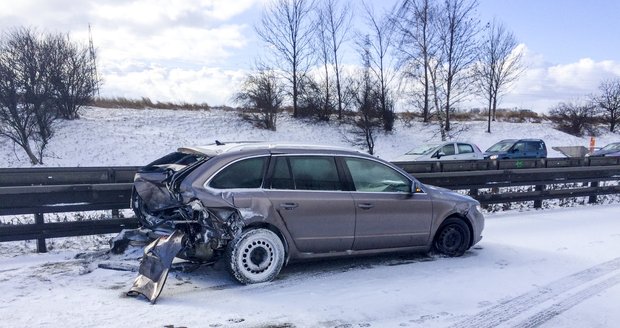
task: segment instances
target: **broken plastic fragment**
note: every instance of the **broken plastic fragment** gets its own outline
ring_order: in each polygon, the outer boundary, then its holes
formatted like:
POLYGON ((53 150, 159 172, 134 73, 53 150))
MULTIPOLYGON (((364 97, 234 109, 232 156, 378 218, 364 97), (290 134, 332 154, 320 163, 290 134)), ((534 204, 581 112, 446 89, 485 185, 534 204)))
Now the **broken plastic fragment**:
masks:
POLYGON ((128 296, 133 296, 144 295, 153 305, 161 293, 174 258, 183 247, 184 232, 176 230, 169 236, 165 237, 161 237, 154 241, 145 248, 144 253, 139 270, 139 275, 135 280, 131 288, 127 293, 128 296))

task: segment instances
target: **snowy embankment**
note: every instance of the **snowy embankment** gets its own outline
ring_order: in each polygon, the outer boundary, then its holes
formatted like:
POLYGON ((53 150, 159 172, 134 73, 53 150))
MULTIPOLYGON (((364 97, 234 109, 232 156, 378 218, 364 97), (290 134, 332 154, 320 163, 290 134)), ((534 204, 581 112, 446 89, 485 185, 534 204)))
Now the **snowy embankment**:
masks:
MULTIPOLYGON (((98 265, 115 264, 137 268, 140 250, 121 256, 106 254, 106 235, 53 240, 53 251, 47 254, 26 253, 34 242, 0 243, 0 327, 164 327, 447 327, 534 326, 540 324, 551 327, 615 327, 619 321, 620 283, 620 204, 571 208, 488 213, 483 241, 459 259, 410 254, 314 262, 289 265, 274 282, 244 287, 236 284, 219 264, 189 272, 172 272, 157 305, 124 296, 137 273, 104 269, 98 265)), ((79 121, 61 121, 49 147, 50 157, 45 159, 47 166, 88 166, 143 165, 181 146, 207 144, 215 141, 260 140, 350 146, 345 139, 346 128, 333 123, 306 124, 284 115, 278 120, 278 132, 256 129, 233 113, 219 110, 199 111, 136 110, 87 108, 79 121)), ((547 142, 550 157, 561 156, 550 148, 554 146, 588 145, 590 138, 577 138, 552 129, 549 124, 494 123, 491 135, 485 132, 486 122, 456 123, 457 139, 474 141, 483 150, 502 138, 541 138, 547 142)), ((376 147, 378 156, 390 160, 421 143, 438 140, 437 126, 415 123, 409 128, 398 122, 394 134, 378 136, 376 147)), ((0 140, 0 167, 29 166, 22 153, 5 140, 0 140)), ((618 140, 618 135, 608 134, 596 139, 599 146, 618 140)))
POLYGON ((191 271, 172 273, 157 304, 124 296, 137 273, 98 268, 98 264, 121 263, 137 267, 139 252, 124 256, 112 256, 99 252, 89 252, 76 258, 76 249, 48 254, 0 254, 0 318, 6 327, 256 327, 450 327, 535 326, 539 324, 549 327, 615 327, 620 320, 616 305, 620 303, 620 231, 620 204, 576 208, 488 214, 483 241, 459 259, 409 254, 314 262, 288 265, 274 282, 242 287, 234 282, 220 264, 191 271))
MULTIPOLYGON (((286 113, 279 117, 276 132, 257 129, 239 117, 238 112, 213 109, 208 111, 108 109, 96 108, 85 108, 79 121, 59 121, 56 134, 48 147, 48 157, 44 159, 45 166, 84 166, 143 165, 182 146, 210 144, 216 140, 225 141, 255 140, 281 142, 296 142, 353 147, 345 140, 351 137, 346 126, 341 126, 334 122, 326 123, 310 123, 293 119, 286 113)), ((499 140, 509 138, 540 138, 546 141, 550 157, 560 157, 560 153, 551 149, 555 146, 589 146, 589 137, 578 138, 553 129, 550 123, 517 123, 495 122, 492 127, 492 134, 486 133, 486 122, 452 122, 455 139, 472 141, 484 150, 499 140)), ((379 157, 390 160, 399 156, 417 145, 440 140, 437 125, 414 122, 411 126, 405 126, 402 121, 397 121, 394 132, 388 135, 379 134, 376 141, 376 152, 379 157)), ((5 139, 0 139, 0 167, 12 167, 29 166, 26 156, 5 139)), ((618 134, 607 134, 597 138, 597 145, 601 146, 619 139, 618 134)))

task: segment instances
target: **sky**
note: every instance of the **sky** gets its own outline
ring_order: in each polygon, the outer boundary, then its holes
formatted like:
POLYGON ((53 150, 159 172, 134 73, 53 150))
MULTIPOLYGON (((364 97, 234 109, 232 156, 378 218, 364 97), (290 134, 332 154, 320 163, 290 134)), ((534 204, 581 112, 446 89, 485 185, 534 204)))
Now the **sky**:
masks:
MULTIPOLYGON (((268 0, 124 0, 46 0, 24 0, 16 1, 0 0, 0 32, 18 26, 29 26, 45 32, 68 33, 75 40, 87 42, 89 23, 92 30, 92 38, 98 54, 98 71, 103 82, 100 94, 107 97, 149 98, 154 101, 194 102, 212 105, 232 105, 231 96, 237 89, 244 75, 250 71, 258 57, 266 55, 265 48, 256 35, 254 27, 260 20, 261 11, 268 0)), ((566 0, 479 0, 478 13, 482 23, 496 18, 513 31, 525 52, 526 71, 503 98, 502 107, 531 109, 544 112, 559 102, 579 100, 596 91, 598 84, 604 79, 620 77, 620 43, 616 42, 620 23, 615 17, 620 10, 620 2, 603 0, 588 1, 566 0)), ((388 9, 400 0, 368 0, 378 12, 388 9)), ((466 106, 483 106, 484 101, 472 102, 466 106)), ((354 1, 355 7, 360 7, 360 1, 354 1)))

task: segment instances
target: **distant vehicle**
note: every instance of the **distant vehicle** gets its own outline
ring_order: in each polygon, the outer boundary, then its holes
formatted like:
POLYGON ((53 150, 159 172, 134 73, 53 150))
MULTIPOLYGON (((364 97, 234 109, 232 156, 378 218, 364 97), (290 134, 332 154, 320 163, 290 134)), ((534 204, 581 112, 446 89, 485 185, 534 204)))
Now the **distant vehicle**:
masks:
POLYGON ((475 144, 467 142, 453 141, 427 144, 418 146, 401 156, 393 160, 394 162, 403 161, 426 161, 449 160, 470 160, 481 159, 483 158, 481 150, 475 144))
POLYGON ((505 139, 493 145, 486 150, 483 155, 485 159, 489 159, 493 160, 498 159, 512 159, 535 158, 547 158, 547 151, 545 143, 540 139, 505 139))
POLYGON ((597 150, 591 154, 585 156, 592 157, 615 157, 620 156, 620 142, 614 142, 616 143, 611 143, 602 148, 598 150, 597 150))

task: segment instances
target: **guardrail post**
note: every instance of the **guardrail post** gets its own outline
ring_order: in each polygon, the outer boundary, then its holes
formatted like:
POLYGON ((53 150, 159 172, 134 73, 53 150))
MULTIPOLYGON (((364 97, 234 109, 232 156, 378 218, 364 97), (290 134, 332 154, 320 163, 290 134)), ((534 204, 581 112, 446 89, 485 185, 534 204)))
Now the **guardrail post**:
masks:
POLYGON ((112 212, 112 218, 119 218, 120 216, 120 211, 117 209, 113 209, 112 212))
MULTIPOLYGON (((590 195, 588 201, 589 204, 593 204, 597 203, 597 195, 590 195)), ((590 182, 590 187, 599 187, 599 181, 592 181, 594 182, 590 182)))
MULTIPOLYGON (((534 201, 534 207, 535 209, 539 209, 542 208, 542 199, 539 199, 534 201)), ((537 191, 541 192, 545 190, 545 185, 536 185, 535 187, 535 191, 537 191)))
MULTIPOLYGON (((40 253, 46 253, 47 251, 45 238, 41 237, 37 239, 37 252, 40 253)), ((44 214, 42 213, 36 213, 35 216, 35 225, 40 225, 41 227, 44 223, 44 214)))

